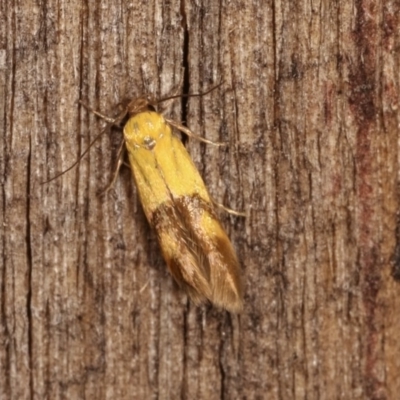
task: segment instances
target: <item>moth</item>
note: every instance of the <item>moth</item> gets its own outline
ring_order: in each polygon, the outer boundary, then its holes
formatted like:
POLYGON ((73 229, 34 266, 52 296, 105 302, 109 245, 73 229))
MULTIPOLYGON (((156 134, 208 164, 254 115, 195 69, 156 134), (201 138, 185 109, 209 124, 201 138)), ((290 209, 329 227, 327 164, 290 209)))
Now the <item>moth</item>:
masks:
MULTIPOLYGON (((144 212, 149 223, 155 232, 164 258, 171 274, 180 287, 186 292, 196 305, 208 301, 231 312, 240 312, 243 306, 243 299, 240 267, 236 254, 230 241, 217 216, 214 204, 200 175, 182 142, 173 132, 172 127, 187 135, 207 143, 217 144, 196 135, 184 126, 166 118, 154 108, 157 102, 141 97, 130 101, 122 114, 115 119, 111 119, 92 109, 81 102, 84 106, 113 125, 117 125, 126 120, 123 130, 124 140, 119 152, 119 167, 121 163, 124 147, 128 155, 130 165, 144 212)), ((80 158, 85 154, 98 137, 97 136, 80 158)), ((68 172, 78 161, 62 173, 68 172)), ((50 180, 57 178, 60 174, 50 180)))

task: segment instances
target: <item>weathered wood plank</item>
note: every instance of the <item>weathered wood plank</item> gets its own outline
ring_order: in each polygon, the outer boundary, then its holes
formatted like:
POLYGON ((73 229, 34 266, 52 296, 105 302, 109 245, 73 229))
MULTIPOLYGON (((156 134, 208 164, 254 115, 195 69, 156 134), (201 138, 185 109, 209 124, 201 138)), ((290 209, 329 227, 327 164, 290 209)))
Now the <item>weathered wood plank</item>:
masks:
POLYGON ((237 399, 345 398, 352 399, 393 399, 399 391, 400 284, 391 275, 393 258, 398 252, 399 161, 398 128, 399 124, 400 10, 397 1, 283 2, 200 1, 106 2, 28 2, 0 2, 0 123, 2 130, 0 152, 0 250, 0 398, 237 399), (154 235, 146 223, 128 168, 122 171, 112 191, 99 196, 112 177, 121 130, 107 131, 75 168, 50 183, 41 184, 70 166, 106 124, 79 105, 79 99, 109 115, 116 115, 121 100, 148 93, 156 96, 204 90, 223 80, 225 84, 205 97, 177 100, 166 113, 177 119, 185 118, 192 130, 212 140, 229 140, 229 148, 217 148, 188 140, 187 145, 213 196, 230 207, 249 212, 247 219, 221 215, 243 265, 245 286, 245 311, 238 317, 210 307, 196 308, 169 278, 154 235))

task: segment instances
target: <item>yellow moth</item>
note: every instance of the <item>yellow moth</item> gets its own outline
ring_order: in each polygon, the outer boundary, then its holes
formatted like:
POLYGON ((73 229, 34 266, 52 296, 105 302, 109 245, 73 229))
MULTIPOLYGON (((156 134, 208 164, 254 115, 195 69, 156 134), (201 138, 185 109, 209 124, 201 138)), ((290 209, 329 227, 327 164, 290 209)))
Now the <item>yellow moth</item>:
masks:
POLYGON ((190 130, 172 121, 166 120, 162 114, 155 112, 153 103, 145 98, 131 100, 123 116, 117 119, 122 120, 124 116, 129 116, 123 130, 125 146, 142 205, 148 221, 155 232, 164 258, 171 274, 176 281, 186 292, 195 304, 199 304, 208 300, 215 305, 233 312, 239 312, 242 308, 242 292, 239 263, 232 245, 220 222, 217 217, 213 203, 201 177, 182 142, 172 131, 172 126, 191 136, 195 136, 190 130))

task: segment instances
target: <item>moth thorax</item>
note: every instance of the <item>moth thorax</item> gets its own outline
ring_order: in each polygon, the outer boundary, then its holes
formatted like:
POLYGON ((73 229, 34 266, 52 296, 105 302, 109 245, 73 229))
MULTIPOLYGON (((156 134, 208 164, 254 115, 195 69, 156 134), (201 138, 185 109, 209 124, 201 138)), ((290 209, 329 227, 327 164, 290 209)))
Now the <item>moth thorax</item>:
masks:
POLYGON ((153 150, 158 140, 162 138, 166 129, 165 120, 161 115, 151 111, 137 113, 132 116, 125 125, 124 130, 124 135, 127 146, 129 143, 136 148, 140 147, 149 150, 153 150))
POLYGON ((144 147, 148 150, 153 150, 156 144, 156 140, 153 138, 149 136, 146 136, 143 140, 144 147))

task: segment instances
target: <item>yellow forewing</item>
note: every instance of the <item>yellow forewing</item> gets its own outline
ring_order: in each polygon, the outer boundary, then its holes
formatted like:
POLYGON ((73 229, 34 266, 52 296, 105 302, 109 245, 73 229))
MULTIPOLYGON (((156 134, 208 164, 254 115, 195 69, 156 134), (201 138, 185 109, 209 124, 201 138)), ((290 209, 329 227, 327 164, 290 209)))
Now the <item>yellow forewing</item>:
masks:
POLYGON ((124 127, 124 134, 130 162, 134 175, 138 183, 140 195, 144 208, 150 212, 166 201, 170 200, 171 196, 177 197, 197 194, 206 201, 210 202, 209 196, 202 179, 181 141, 172 133, 171 128, 166 122, 162 115, 155 112, 148 111, 139 114, 131 118, 124 127))
POLYGON ((239 266, 235 253, 227 236, 216 216, 209 195, 202 179, 181 141, 172 133, 171 128, 160 113, 149 111, 143 111, 131 117, 124 128, 124 136, 129 158, 143 207, 148 220, 155 230, 165 259, 171 273, 180 285, 184 287, 193 300, 198 303, 207 299, 220 306, 232 311, 239 311, 242 306, 242 297, 239 266))

